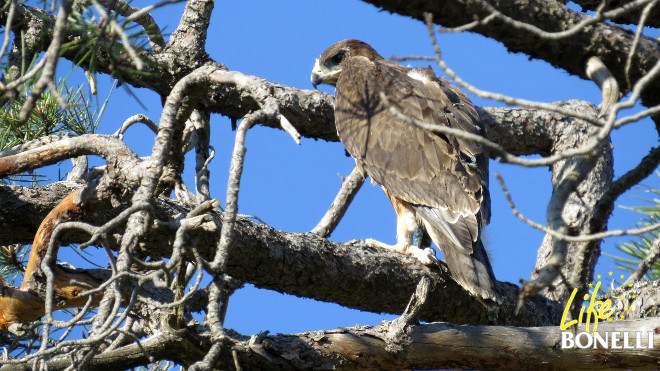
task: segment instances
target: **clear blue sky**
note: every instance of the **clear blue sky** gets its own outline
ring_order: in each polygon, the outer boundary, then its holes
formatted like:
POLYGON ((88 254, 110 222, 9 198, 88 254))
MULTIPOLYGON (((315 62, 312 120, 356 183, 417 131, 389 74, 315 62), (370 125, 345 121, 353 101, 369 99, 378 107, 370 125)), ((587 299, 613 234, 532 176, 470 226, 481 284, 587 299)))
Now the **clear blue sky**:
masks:
MULTIPOLYGON (((262 0, 258 1, 220 1, 215 4, 207 45, 210 57, 231 69, 302 89, 312 89, 309 78, 314 59, 328 46, 341 39, 356 38, 368 42, 384 56, 431 55, 433 51, 424 25, 418 21, 378 11, 375 7, 358 1, 294 1, 278 2, 262 0)), ((274 228, 300 232, 311 230, 329 206, 341 183, 338 174, 347 175, 354 166, 353 160, 345 156, 342 144, 304 139, 299 147, 284 132, 257 126, 248 133, 246 145, 248 149, 239 202, 239 213, 258 216, 274 228)), ((541 61, 529 61, 525 55, 510 53, 499 43, 476 34, 439 34, 439 41, 445 60, 462 78, 480 88, 523 98, 548 102, 572 99, 582 99, 598 104, 601 96, 595 84, 572 76, 541 61)), ((254 288, 249 285, 231 297, 226 326, 245 334, 252 334, 262 331, 289 333, 346 326, 376 324, 393 316, 346 309, 340 306, 254 288)), ((528 279, 536 259, 536 252, 543 236, 518 220, 508 207, 494 177, 491 181, 492 222, 485 230, 486 241, 497 279, 517 283, 519 279, 528 279)), ((395 217, 391 206, 379 187, 366 182, 331 239, 341 241, 368 237, 391 243, 395 242, 395 217)), ((551 193, 550 174, 546 168, 525 169, 491 162, 491 173, 501 172, 519 208, 532 220, 545 224, 545 209, 551 193)), ((615 173, 618 177, 637 163, 658 140, 652 123, 648 120, 617 132, 613 137, 615 156, 615 173)), ((142 112, 157 121, 161 111, 160 98, 146 89, 133 89, 147 108, 142 108, 120 88, 112 97, 98 132, 110 134, 129 116, 142 112)), ((225 116, 214 115, 212 119, 212 144, 217 151, 211 167, 212 196, 224 202, 227 173, 234 135, 225 116)), ((141 155, 150 154, 153 135, 144 129, 131 128, 125 140, 141 155)), ((157 22, 168 33, 175 29, 184 5, 178 4, 154 11, 157 22)), ((609 228, 626 228, 638 222, 640 215, 617 207, 609 228)), ((110 84, 108 76, 101 76, 99 94, 102 100, 107 94, 110 84)), ((613 268, 612 259, 602 257, 596 272, 605 272, 613 268)), ((642 202, 627 195, 618 201, 617 205, 636 205, 642 202)), ((616 253, 613 238, 603 243, 603 252, 616 253)), ((491 106, 499 103, 471 97, 476 105, 491 106)), ((653 175, 643 183, 660 188, 658 176, 653 175)), ((187 165, 185 179, 193 190, 191 166, 187 165)), ((141 7, 152 3, 141 0, 132 4, 141 7)), ((332 94, 333 88, 321 88, 332 94)), ((634 194, 644 196, 639 189, 634 194)))

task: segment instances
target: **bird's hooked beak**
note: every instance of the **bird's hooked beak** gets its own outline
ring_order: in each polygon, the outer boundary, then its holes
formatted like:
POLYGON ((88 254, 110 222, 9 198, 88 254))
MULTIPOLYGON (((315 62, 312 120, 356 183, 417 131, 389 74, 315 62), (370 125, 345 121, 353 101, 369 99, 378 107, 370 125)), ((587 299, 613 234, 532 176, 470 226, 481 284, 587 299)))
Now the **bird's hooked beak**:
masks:
POLYGON ((320 67, 319 60, 318 58, 317 58, 314 65, 311 76, 311 82, 315 89, 317 89, 317 86, 323 83, 324 81, 323 74, 320 67))
POLYGON ((311 80, 312 85, 316 88, 319 84, 327 84, 332 86, 336 86, 338 80, 342 70, 341 66, 336 65, 331 68, 325 66, 320 64, 319 60, 317 57, 314 67, 312 71, 311 80))

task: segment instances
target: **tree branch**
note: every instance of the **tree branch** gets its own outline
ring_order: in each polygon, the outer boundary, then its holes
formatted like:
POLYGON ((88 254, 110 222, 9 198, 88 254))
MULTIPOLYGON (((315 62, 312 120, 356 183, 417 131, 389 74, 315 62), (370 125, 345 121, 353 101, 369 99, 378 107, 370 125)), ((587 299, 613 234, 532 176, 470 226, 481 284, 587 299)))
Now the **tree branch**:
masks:
POLYGON ((660 255, 660 238, 656 238, 651 244, 647 255, 639 264, 635 271, 631 275, 624 283, 624 285, 630 284, 643 278, 653 264, 660 255))
MULTIPOLYGON (((555 324, 558 317, 554 307, 541 299, 529 304, 520 317, 512 316, 516 287, 502 283, 504 294, 510 299, 495 316, 476 302, 469 306, 470 310, 457 307, 456 298, 464 298, 464 302, 474 302, 472 298, 455 284, 444 270, 432 271, 405 257, 367 248, 360 242, 335 244, 311 234, 298 234, 275 231, 269 227, 240 219, 237 224, 239 239, 229 252, 227 273, 239 279, 253 283, 257 286, 338 303, 346 306, 368 310, 401 313, 417 283, 425 275, 430 274, 434 285, 445 289, 435 290, 429 299, 430 305, 426 306, 421 318, 425 320, 450 320, 464 323, 555 324), (315 285, 300 285, 300 277, 308 277, 315 285), (390 293, 384 294, 381 287, 388 287, 390 293)), ((486 121, 488 137, 507 145, 517 139, 522 151, 528 150, 533 153, 548 153, 583 143, 578 135, 572 141, 562 140, 561 145, 555 143, 555 138, 573 138, 561 130, 575 130, 587 133, 580 125, 559 115, 537 110, 501 108, 491 110, 490 121, 486 121), (505 118, 496 125, 494 118, 505 118)), ((154 257, 171 256, 172 242, 166 238, 175 232, 162 226, 156 226, 151 233, 138 242, 139 253, 154 257)), ((195 243, 206 260, 209 256, 209 248, 217 243, 218 226, 214 232, 195 233, 195 243)), ((15 243, 35 232, 28 230, 13 229, 11 234, 0 234, 0 243, 15 243)), ((170 211, 156 215, 162 220, 172 220, 173 213, 186 211, 168 200, 170 211)), ((589 180, 597 185, 608 179, 607 161, 603 160, 600 176, 589 180)), ((593 107, 580 102, 568 102, 562 104, 573 105, 572 109, 584 109, 593 111, 593 107)), ((20 204, 15 193, 9 192, 6 205, 20 204)), ((15 215, 9 209, 4 217, 24 220, 27 216, 15 215)), ((587 189, 582 192, 582 199, 599 198, 587 189)), ((93 222, 103 225, 109 216, 106 212, 93 222)), ((109 241, 117 249, 117 239, 109 241)), ((25 211, 25 206, 15 210, 25 211)), ((558 163, 559 169, 565 166, 558 163)))
MULTIPOLYGON (((528 302, 519 316, 513 314, 518 287, 507 283, 499 283, 506 301, 494 314, 454 282, 444 265, 441 269, 430 269, 412 257, 366 246, 362 241, 336 243, 321 238, 311 233, 293 233, 276 230, 268 226, 245 219, 237 219, 235 241, 229 250, 226 272, 236 278, 264 288, 341 304, 348 307, 377 312, 402 313, 418 283, 424 276, 428 276, 436 290, 430 293, 420 317, 424 321, 441 320, 463 323, 494 323, 520 325, 557 324, 561 310, 540 297, 528 302), (312 285, 301 285, 301 276, 312 285)), ((140 253, 156 258, 170 256, 175 230, 158 223, 139 243, 140 253)), ((17 210, 8 210, 4 216, 8 218, 17 217, 16 222, 29 222, 21 213, 38 211, 45 205, 26 205, 22 194, 28 189, 15 187, 0 187, 1 200, 8 205, 24 204, 17 210)), ((214 255, 220 228, 190 234, 200 253, 207 259, 214 255)), ((177 214, 188 213, 190 209, 171 200, 159 198, 154 210, 156 219, 170 220, 177 214)), ((38 189, 44 195, 48 190, 59 195, 64 193, 60 188, 70 189, 76 185, 64 182, 38 189)), ((89 212, 85 221, 92 223, 106 222, 109 215, 107 211, 98 214, 89 212)), ((85 242, 89 237, 67 233, 67 239, 61 242, 85 242)), ((0 234, 0 243, 8 243, 22 236, 12 233, 0 234)), ((121 236, 108 236, 113 248, 118 248, 121 236)), ((221 218, 219 211, 214 211, 217 224, 221 218)), ((53 195, 50 202, 58 199, 53 195)), ((114 214, 121 209, 113 209, 114 214)))
MULTIPOLYGON (((644 350, 616 349, 601 350, 583 349, 561 350, 559 342, 561 338, 559 327, 516 328, 489 326, 465 326, 439 323, 414 326, 409 335, 412 339, 404 357, 386 351, 386 342, 372 336, 373 331, 384 330, 383 324, 374 329, 340 329, 324 332, 315 332, 296 335, 265 336, 258 345, 264 347, 272 358, 271 363, 278 362, 281 368, 292 367, 310 368, 320 364, 324 367, 335 367, 339 369, 391 370, 410 369, 485 369, 501 368, 503 364, 509 370, 528 370, 531 363, 545 369, 601 369, 605 367, 650 368, 657 367, 657 358, 660 353, 657 349, 644 350)), ((653 318, 642 320, 599 324, 598 331, 603 337, 607 331, 628 332, 630 339, 634 339, 635 331, 645 331, 660 326, 660 319, 653 318)), ((251 352, 247 350, 238 354, 242 364, 250 365, 251 352)), ((660 339, 660 335, 654 334, 654 342, 660 339)))
POLYGON ((361 187, 365 180, 364 175, 358 166, 357 165, 343 181, 340 190, 326 213, 311 232, 325 238, 329 237, 344 215, 353 199, 361 187))
MULTIPOLYGON (((613 74, 621 87, 627 87, 625 65, 619 62, 626 60, 634 42, 634 34, 621 27, 600 22, 581 29, 570 36, 557 39, 545 38, 517 28, 502 20, 495 19, 470 28, 475 32, 502 42, 511 52, 522 52, 533 58, 541 59, 574 75, 588 80, 584 67, 585 62, 592 56, 598 56, 613 74), (572 50, 566 54, 564 50, 572 50)), ((456 0, 437 2, 416 3, 412 5, 405 0, 363 0, 390 12, 412 17, 423 21, 425 12, 433 13, 434 22, 449 27, 459 26, 473 22, 475 17, 482 20, 489 15, 481 0, 456 0)), ((490 2, 494 8, 514 19, 550 32, 565 31, 584 20, 586 16, 573 11, 558 1, 524 0, 501 0, 490 2)), ((634 62, 630 69, 630 80, 633 84, 645 75, 660 59, 660 42, 643 36, 639 41, 634 62)), ((649 107, 660 104, 660 81, 656 79, 642 95, 643 104, 649 107)))
MULTIPOLYGON (((602 11, 607 11, 619 6, 625 5, 633 2, 633 0, 626 0, 614 2, 603 2, 599 0, 577 0, 576 3, 582 7, 582 11, 593 11, 602 6, 602 11)), ((614 22, 624 24, 639 24, 641 9, 637 9, 632 11, 611 19, 614 22)), ((652 27, 656 28, 660 27, 660 7, 657 3, 649 14, 647 24, 652 27)))
MULTIPOLYGON (((378 370, 427 369, 499 369, 504 364, 508 370, 528 370, 531 363, 540 369, 591 369, 595 370, 624 368, 631 369, 652 369, 657 367, 660 351, 656 349, 622 349, 623 334, 635 342, 637 332, 642 332, 641 347, 649 347, 648 332, 652 333, 654 346, 660 341, 660 335, 653 330, 660 328, 660 318, 648 318, 638 320, 599 323, 597 333, 611 340, 613 331, 619 333, 618 349, 561 349, 561 331, 558 326, 519 328, 491 326, 470 326, 436 323, 414 326, 409 330, 410 344, 405 347, 405 353, 387 351, 386 333, 388 326, 342 328, 325 331, 315 331, 292 335, 262 335, 248 338, 232 332, 231 337, 236 349, 235 358, 227 345, 214 367, 233 370, 236 361, 242 368, 278 370, 299 369, 378 370)), ((152 359, 169 359, 187 365, 203 356, 209 347, 208 333, 195 337, 180 332, 160 334, 135 344, 96 356, 90 364, 115 369, 122 369, 150 363, 152 359)), ((48 370, 61 370, 71 365, 69 357, 62 356, 48 362, 48 370)), ((2 371, 28 370, 31 366, 24 364, 5 365, 2 371)))

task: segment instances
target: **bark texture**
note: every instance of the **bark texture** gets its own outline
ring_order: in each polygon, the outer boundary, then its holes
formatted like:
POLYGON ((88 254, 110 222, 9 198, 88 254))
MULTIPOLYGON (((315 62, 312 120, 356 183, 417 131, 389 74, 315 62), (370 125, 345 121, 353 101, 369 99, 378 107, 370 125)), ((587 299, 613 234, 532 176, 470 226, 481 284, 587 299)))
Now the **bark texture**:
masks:
MULTIPOLYGON (((558 327, 532 327, 522 328, 491 326, 467 326, 442 323, 409 326, 405 332, 406 348, 398 352, 387 351, 388 326, 343 328, 290 335, 263 333, 250 338, 231 332, 227 334, 235 343, 235 358, 228 347, 216 364, 217 369, 233 369, 237 364, 244 369, 290 370, 295 369, 377 370, 425 369, 500 369, 504 364, 508 370, 529 370, 530 364, 540 370, 558 370, 573 369, 590 370, 653 369, 659 366, 660 349, 622 349, 624 336, 629 338, 628 346, 636 346, 636 332, 643 332, 639 347, 649 347, 649 332, 653 338, 654 347, 660 340, 660 318, 637 319, 639 320, 598 324, 597 332, 603 337, 615 331, 619 333, 618 349, 588 348, 561 349, 561 332, 558 327)), ((210 342, 205 333, 193 336, 188 330, 159 334, 138 344, 134 344, 96 356, 90 366, 111 369, 124 369, 149 362, 147 354, 159 359, 170 359, 185 365, 191 364, 208 350, 210 342)), ((59 357, 48 362, 48 370, 60 370, 70 366, 70 359, 59 357)), ((29 364, 4 365, 2 371, 29 370, 29 364)))
MULTIPOLYGON (((131 205, 154 204, 140 209, 104 234, 110 248, 118 251, 115 265, 126 274, 106 288, 93 327, 96 331, 119 307, 136 298, 123 331, 102 339, 85 345, 71 344, 67 355, 54 338, 41 357, 48 369, 76 368, 81 355, 88 357, 85 367, 114 369, 134 367, 167 358, 192 369, 198 361, 215 368, 274 369, 309 368, 360 369, 489 368, 528 369, 533 364, 542 369, 657 368, 659 356, 657 349, 621 350, 587 349, 561 350, 558 346, 562 301, 574 286, 584 291, 599 253, 599 241, 568 244, 559 268, 570 284, 557 279, 552 290, 525 302, 518 314, 519 286, 498 281, 504 303, 494 309, 475 299, 452 280, 444 264, 432 269, 410 257, 366 246, 359 240, 336 244, 313 233, 284 232, 239 216, 232 230, 232 218, 214 208, 202 218, 195 200, 179 201, 163 197, 152 199, 155 191, 168 193, 180 180, 189 114, 195 110, 199 138, 198 172, 208 155, 207 122, 211 112, 276 128, 290 122, 303 137, 336 141, 333 97, 318 91, 301 90, 228 70, 206 54, 205 45, 213 2, 206 0, 187 1, 181 21, 166 43, 158 32, 148 32, 149 51, 140 51, 143 70, 136 73, 136 59, 112 49, 117 44, 100 42, 95 55, 96 71, 118 77, 123 82, 160 93, 165 105, 151 159, 140 159, 127 148, 111 146, 114 138, 98 135, 61 140, 52 137, 0 154, 0 177, 84 154, 100 154, 108 163, 104 177, 84 189, 103 202, 75 204, 86 211, 75 218, 100 227, 131 205), (233 281, 248 282, 260 287, 374 312, 402 313, 421 281, 431 286, 425 302, 410 319, 376 326, 272 336, 264 333, 249 338, 222 328, 222 318, 207 318, 203 326, 190 319, 190 310, 221 313, 232 290, 241 284, 233 281), (169 320, 174 306, 169 303, 182 297, 187 277, 195 273, 187 261, 198 261, 197 253, 211 262, 204 268, 216 276, 213 284, 185 300, 186 316, 179 316, 174 327, 169 320), (158 257, 173 261, 185 255, 176 269, 163 269, 158 257), (223 225, 233 239, 225 245, 218 243, 223 225), (470 326, 441 323, 413 324, 415 316, 424 321, 446 321, 470 326), (90 150, 86 142, 103 142, 109 145, 90 150), (161 270, 166 278, 144 278, 161 270), (197 225, 187 218, 201 216, 197 225), (185 221, 195 228, 180 228, 185 221), (177 283, 168 277, 176 271, 177 283), (549 326, 535 328, 505 326, 549 326), (44 145, 52 150, 39 152, 44 145)), ((592 23, 562 38, 542 37, 498 16, 475 26, 472 30, 502 42, 509 50, 541 59, 585 79, 584 63, 590 56, 599 56, 626 92, 660 61, 660 42, 643 36, 635 43, 633 33, 610 23, 592 23), (635 57, 627 70, 624 64, 635 44, 635 57)), ((552 156, 586 145, 600 129, 586 122, 551 112, 527 108, 479 108, 479 116, 486 125, 488 139, 512 154, 552 156)), ((453 0, 441 2, 373 0, 367 1, 389 11, 419 19, 429 11, 439 25, 453 27, 485 19, 494 11, 549 32, 565 31, 586 19, 560 2, 536 0, 453 0)), ((615 198, 658 166, 657 148, 632 172, 613 183, 611 148, 606 135, 596 152, 594 166, 588 173, 556 215, 573 235, 605 231, 615 198)), ((59 181, 46 187, 0 187, 0 244, 31 243, 44 218, 82 184, 59 181)), ((7 58, 12 67, 20 66, 19 55, 28 60, 58 44, 86 40, 91 37, 73 25, 55 32, 56 16, 23 4, 13 3, 12 33, 23 36, 7 58)), ((657 282, 622 288, 611 293, 617 318, 658 317, 657 282)), ((660 320, 655 318, 599 324, 598 331, 651 331, 655 343, 660 344, 660 320)), ((580 159, 574 158, 551 163, 553 187, 559 190, 580 159)), ((535 273, 548 265, 558 242, 547 236, 540 248, 535 273)), ((643 103, 649 107, 660 104, 660 80, 654 79, 642 93, 643 103)), ((592 104, 572 100, 556 104, 591 118, 598 114, 592 104)), ((24 291, 37 303, 29 321, 40 316, 49 291, 40 285, 40 290, 24 291)), ((114 275, 110 270, 78 270, 65 271, 104 283, 114 275)), ((63 234, 57 244, 87 241, 89 234, 75 231, 63 234)), ((117 1, 100 1, 127 17, 138 10, 117 1)), ((3 360, 5 369, 32 369, 40 366, 18 360, 3 360)), ((0 299, 13 298, 16 289, 0 281, 0 299)), ((146 29, 156 25, 147 13, 136 21, 146 29)), ((80 54, 70 47, 61 56, 77 63, 80 54)), ((0 11, 0 25, 9 23, 7 6, 0 11)), ((325 236, 336 221, 320 226, 316 232, 325 236)), ((657 8, 648 20, 656 25, 657 8)), ((71 306, 60 300, 53 308, 71 306)), ((79 1, 76 6, 87 7, 93 4, 79 1)))
MULTIPOLYGON (((497 18, 485 24, 478 25, 470 30, 501 42, 512 52, 524 53, 531 58, 541 59, 576 76, 586 79, 585 64, 590 57, 598 56, 613 74, 624 92, 631 88, 627 81, 633 84, 647 74, 660 58, 660 41, 642 36, 639 41, 628 76, 625 69, 626 61, 634 43, 634 33, 617 25, 605 23, 597 23, 584 27, 572 35, 560 38, 544 38, 497 18)), ((384 10, 424 21, 424 12, 432 13, 434 23, 447 27, 458 27, 472 22, 476 19, 484 19, 491 13, 483 4, 489 4, 503 14, 515 20, 529 24, 548 32, 558 32, 568 30, 587 17, 569 8, 561 2, 553 0, 501 0, 486 2, 479 0, 456 0, 437 2, 394 0, 365 0, 384 10)), ((645 106, 650 107, 660 104, 660 81, 656 78, 641 95, 645 106)))

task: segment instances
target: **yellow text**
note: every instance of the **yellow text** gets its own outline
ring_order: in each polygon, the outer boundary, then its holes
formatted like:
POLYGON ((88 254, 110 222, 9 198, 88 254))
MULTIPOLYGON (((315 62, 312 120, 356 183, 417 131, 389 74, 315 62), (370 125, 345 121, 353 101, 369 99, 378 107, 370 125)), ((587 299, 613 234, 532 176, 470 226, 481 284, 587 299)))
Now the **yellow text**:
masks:
MULTIPOLYGON (((612 315, 614 311, 614 307, 608 312, 612 304, 609 299, 604 302, 595 300, 600 284, 598 281, 591 296, 589 305, 586 309, 587 316, 586 317, 586 330, 588 333, 592 314, 594 317, 594 324, 592 333, 596 331, 599 318, 600 319, 606 319, 612 315)), ((562 331, 575 324, 579 326, 583 324, 582 321, 585 310, 585 306, 583 305, 580 311, 578 320, 573 320, 567 323, 566 320, 569 310, 577 292, 577 288, 574 289, 564 310, 562 317, 560 327, 562 331)))

